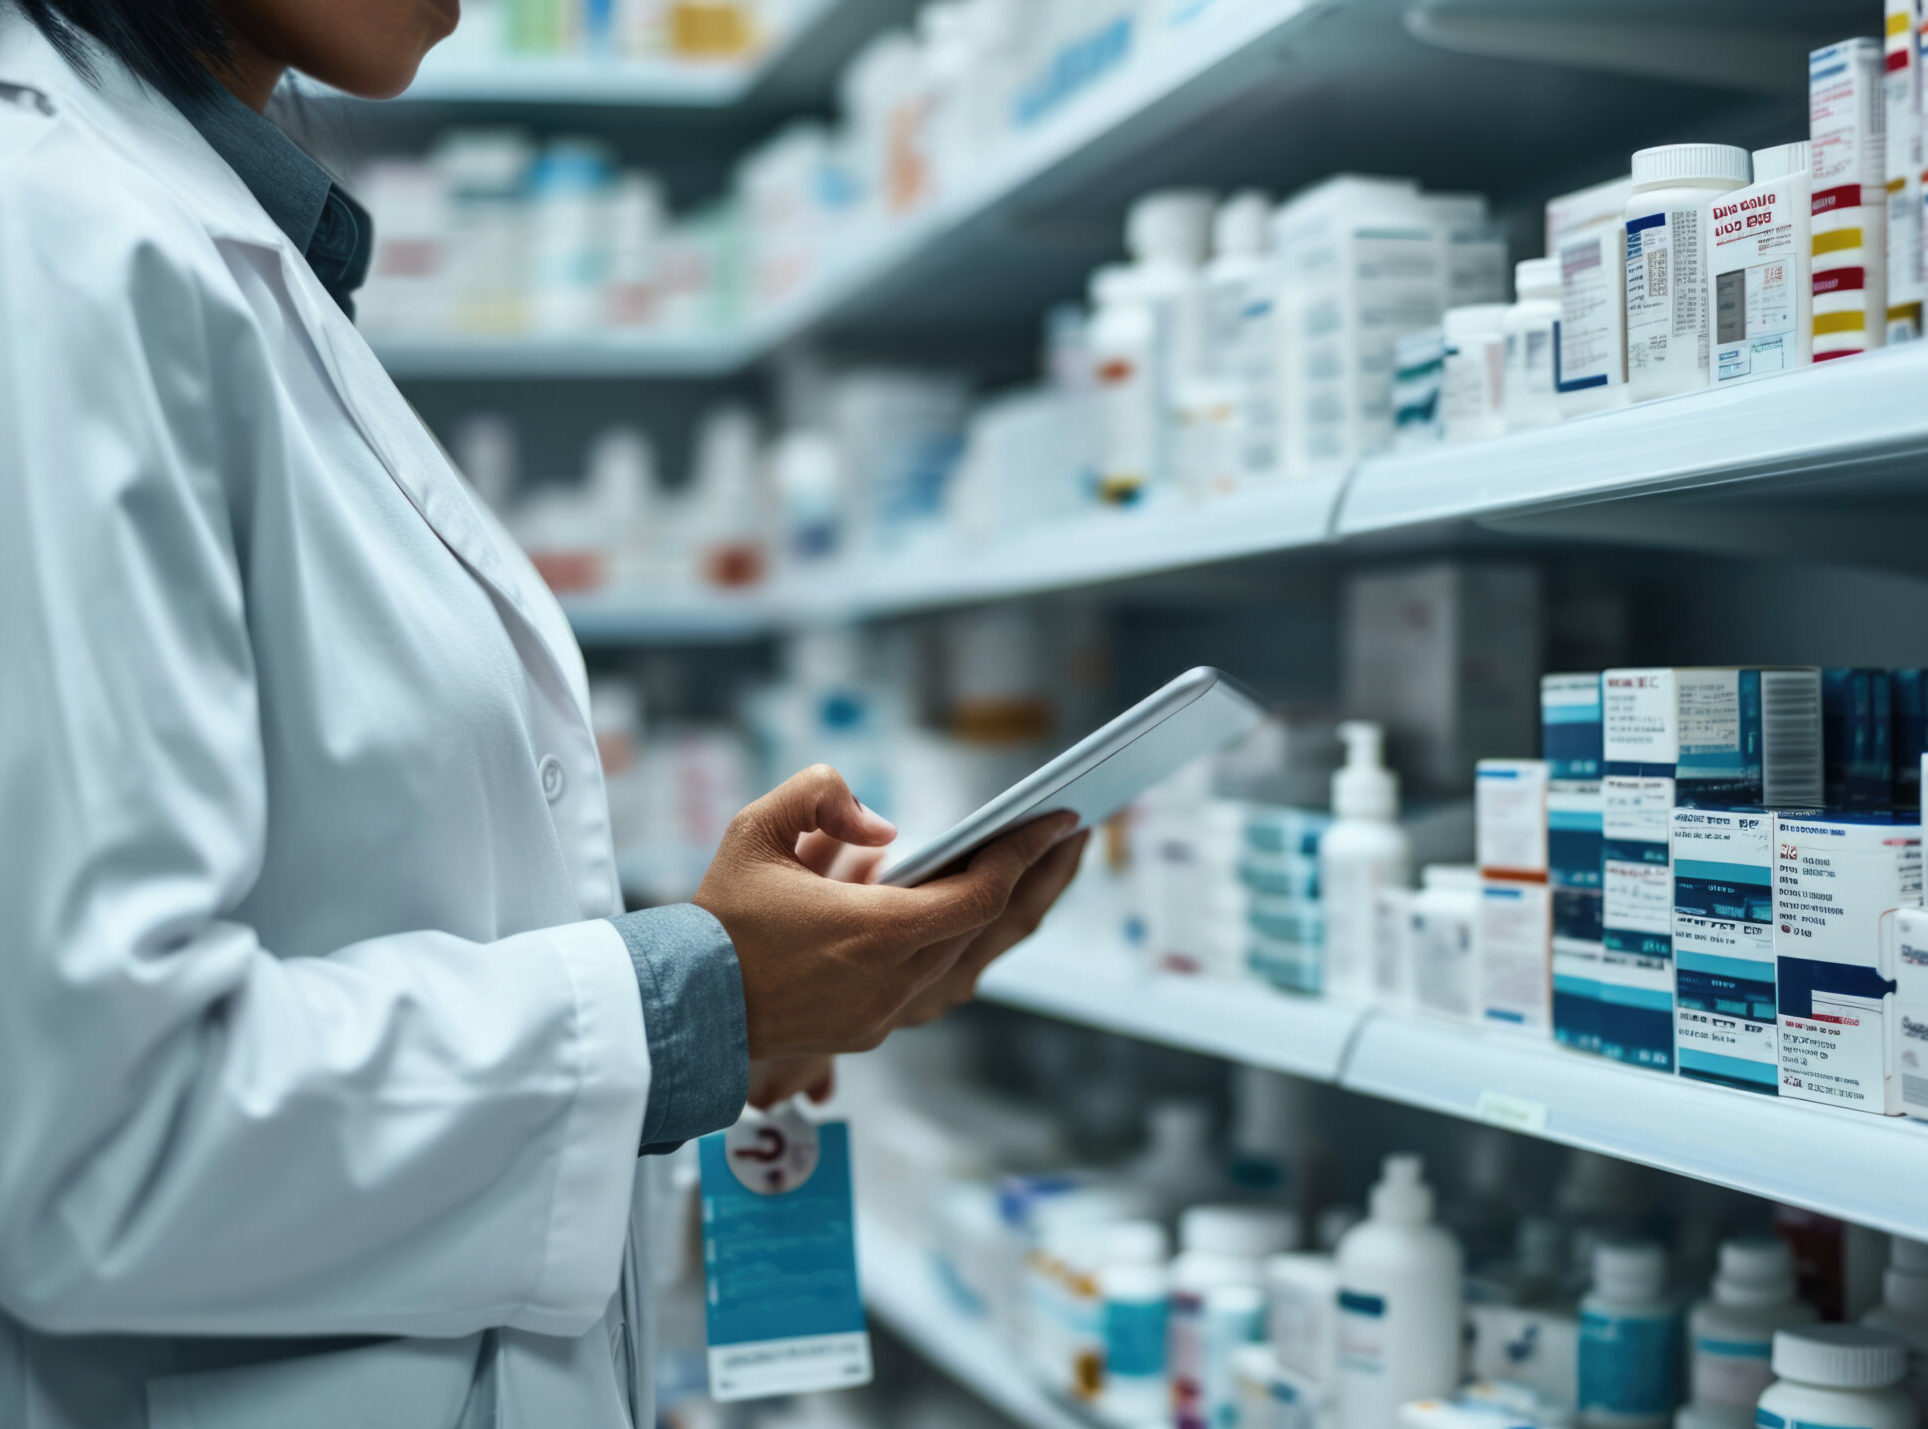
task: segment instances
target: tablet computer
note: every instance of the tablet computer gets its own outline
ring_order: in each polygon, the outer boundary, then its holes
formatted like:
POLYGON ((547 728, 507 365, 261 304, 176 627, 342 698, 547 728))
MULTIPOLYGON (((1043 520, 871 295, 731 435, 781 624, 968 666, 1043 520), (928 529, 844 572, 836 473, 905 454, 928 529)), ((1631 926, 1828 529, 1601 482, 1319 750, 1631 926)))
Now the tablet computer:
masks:
POLYGON ((894 863, 882 876, 883 884, 912 887, 939 875, 987 843, 1026 822, 1055 812, 1076 811, 1083 826, 1097 824, 1195 759, 1219 751, 1254 731, 1264 719, 1264 707, 1252 693, 1215 668, 1198 667, 1180 676, 1023 779, 933 841, 894 863))

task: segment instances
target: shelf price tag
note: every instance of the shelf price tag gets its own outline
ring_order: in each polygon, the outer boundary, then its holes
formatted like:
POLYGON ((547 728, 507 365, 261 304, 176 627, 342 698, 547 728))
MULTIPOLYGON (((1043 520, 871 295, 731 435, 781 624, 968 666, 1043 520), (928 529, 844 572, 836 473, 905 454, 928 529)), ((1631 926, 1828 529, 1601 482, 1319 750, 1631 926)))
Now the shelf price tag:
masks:
POLYGON ((859 1386, 872 1379, 872 1354, 857 1273, 848 1123, 814 1123, 793 1103, 763 1115, 750 1110, 731 1130, 702 1138, 700 1146, 708 1363, 712 1398, 724 1402, 859 1386))
POLYGON ((1544 1133, 1549 1115, 1544 1103, 1489 1089, 1481 1093, 1476 1104, 1475 1115, 1479 1120, 1514 1131, 1535 1134, 1544 1133))

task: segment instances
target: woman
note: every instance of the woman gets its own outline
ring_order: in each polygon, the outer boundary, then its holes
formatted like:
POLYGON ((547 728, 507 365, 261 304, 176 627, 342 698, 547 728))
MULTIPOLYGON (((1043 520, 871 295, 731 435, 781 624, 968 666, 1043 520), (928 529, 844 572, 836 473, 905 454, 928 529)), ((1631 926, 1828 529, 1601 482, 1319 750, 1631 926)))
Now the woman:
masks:
POLYGON ((727 1125, 742 1107, 754 1062, 766 1097, 822 1085, 824 1062, 967 997, 981 968, 1035 925, 1071 875, 1081 847, 1061 821, 1023 829, 925 889, 893 890, 826 876, 893 833, 826 769, 807 770, 738 816, 692 905, 622 916, 579 654, 555 605, 404 404, 348 320, 370 241, 365 213, 259 115, 287 68, 370 98, 395 94, 456 20, 456 0, 0 0, 0 806, 8 822, 0 892, 0 1426, 34 1429, 613 1427, 650 1421, 636 1156, 727 1125))

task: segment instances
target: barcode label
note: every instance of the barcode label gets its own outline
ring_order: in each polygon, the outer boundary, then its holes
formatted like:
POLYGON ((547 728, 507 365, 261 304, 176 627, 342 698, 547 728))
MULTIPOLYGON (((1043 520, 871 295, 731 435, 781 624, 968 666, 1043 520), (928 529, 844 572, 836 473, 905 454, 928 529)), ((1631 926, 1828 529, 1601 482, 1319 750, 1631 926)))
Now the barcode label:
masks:
POLYGON ((1820 680, 1819 669, 1762 670, 1761 675, 1762 764, 1763 803, 1772 808, 1818 808, 1823 800, 1823 775, 1820 680))

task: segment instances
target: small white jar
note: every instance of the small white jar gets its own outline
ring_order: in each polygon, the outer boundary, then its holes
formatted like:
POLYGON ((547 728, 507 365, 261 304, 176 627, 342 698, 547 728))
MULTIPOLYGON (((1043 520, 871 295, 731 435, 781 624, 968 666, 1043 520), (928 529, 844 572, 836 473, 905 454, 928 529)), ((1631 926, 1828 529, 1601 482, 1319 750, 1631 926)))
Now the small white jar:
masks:
POLYGON ((1918 1422, 1913 1401, 1900 1386, 1907 1369, 1906 1349, 1898 1339, 1882 1331, 1857 1326, 1828 1325, 1778 1331, 1774 1337, 1773 1366, 1777 1381, 1762 1395, 1755 1414, 1759 1429, 1785 1429, 1794 1424, 1825 1424, 1834 1429, 1916 1429, 1918 1422))
POLYGON ((1444 360, 1441 402, 1443 437, 1450 444, 1489 439, 1504 434, 1503 390, 1505 355, 1504 321, 1509 308, 1504 304, 1477 304, 1448 309, 1443 316, 1444 360))
POLYGON ((1709 384, 1710 313, 1706 272, 1710 197, 1744 187, 1752 177, 1749 151, 1731 145, 1693 143, 1660 146, 1637 151, 1632 158, 1633 191, 1626 205, 1625 290, 1629 398, 1635 402, 1702 389, 1709 384))
POLYGON ((1690 1370, 1689 1391, 1692 1402, 1702 1408, 1726 1408, 1737 1423, 1745 1425, 1758 1398, 1774 1378, 1770 1365, 1772 1339, 1778 1330, 1809 1325, 1820 1318, 1813 1307, 1797 1299, 1795 1267, 1787 1243, 1775 1237, 1731 1239, 1720 1244, 1718 1267, 1709 1296, 1693 1306, 1689 1321, 1690 1370))
POLYGON ((1562 274, 1558 259, 1547 257, 1524 260, 1515 266, 1515 303, 1507 309, 1503 323, 1504 349, 1503 408, 1506 430, 1519 431, 1558 423, 1561 415, 1556 398, 1553 359, 1554 330, 1561 317, 1562 274))

